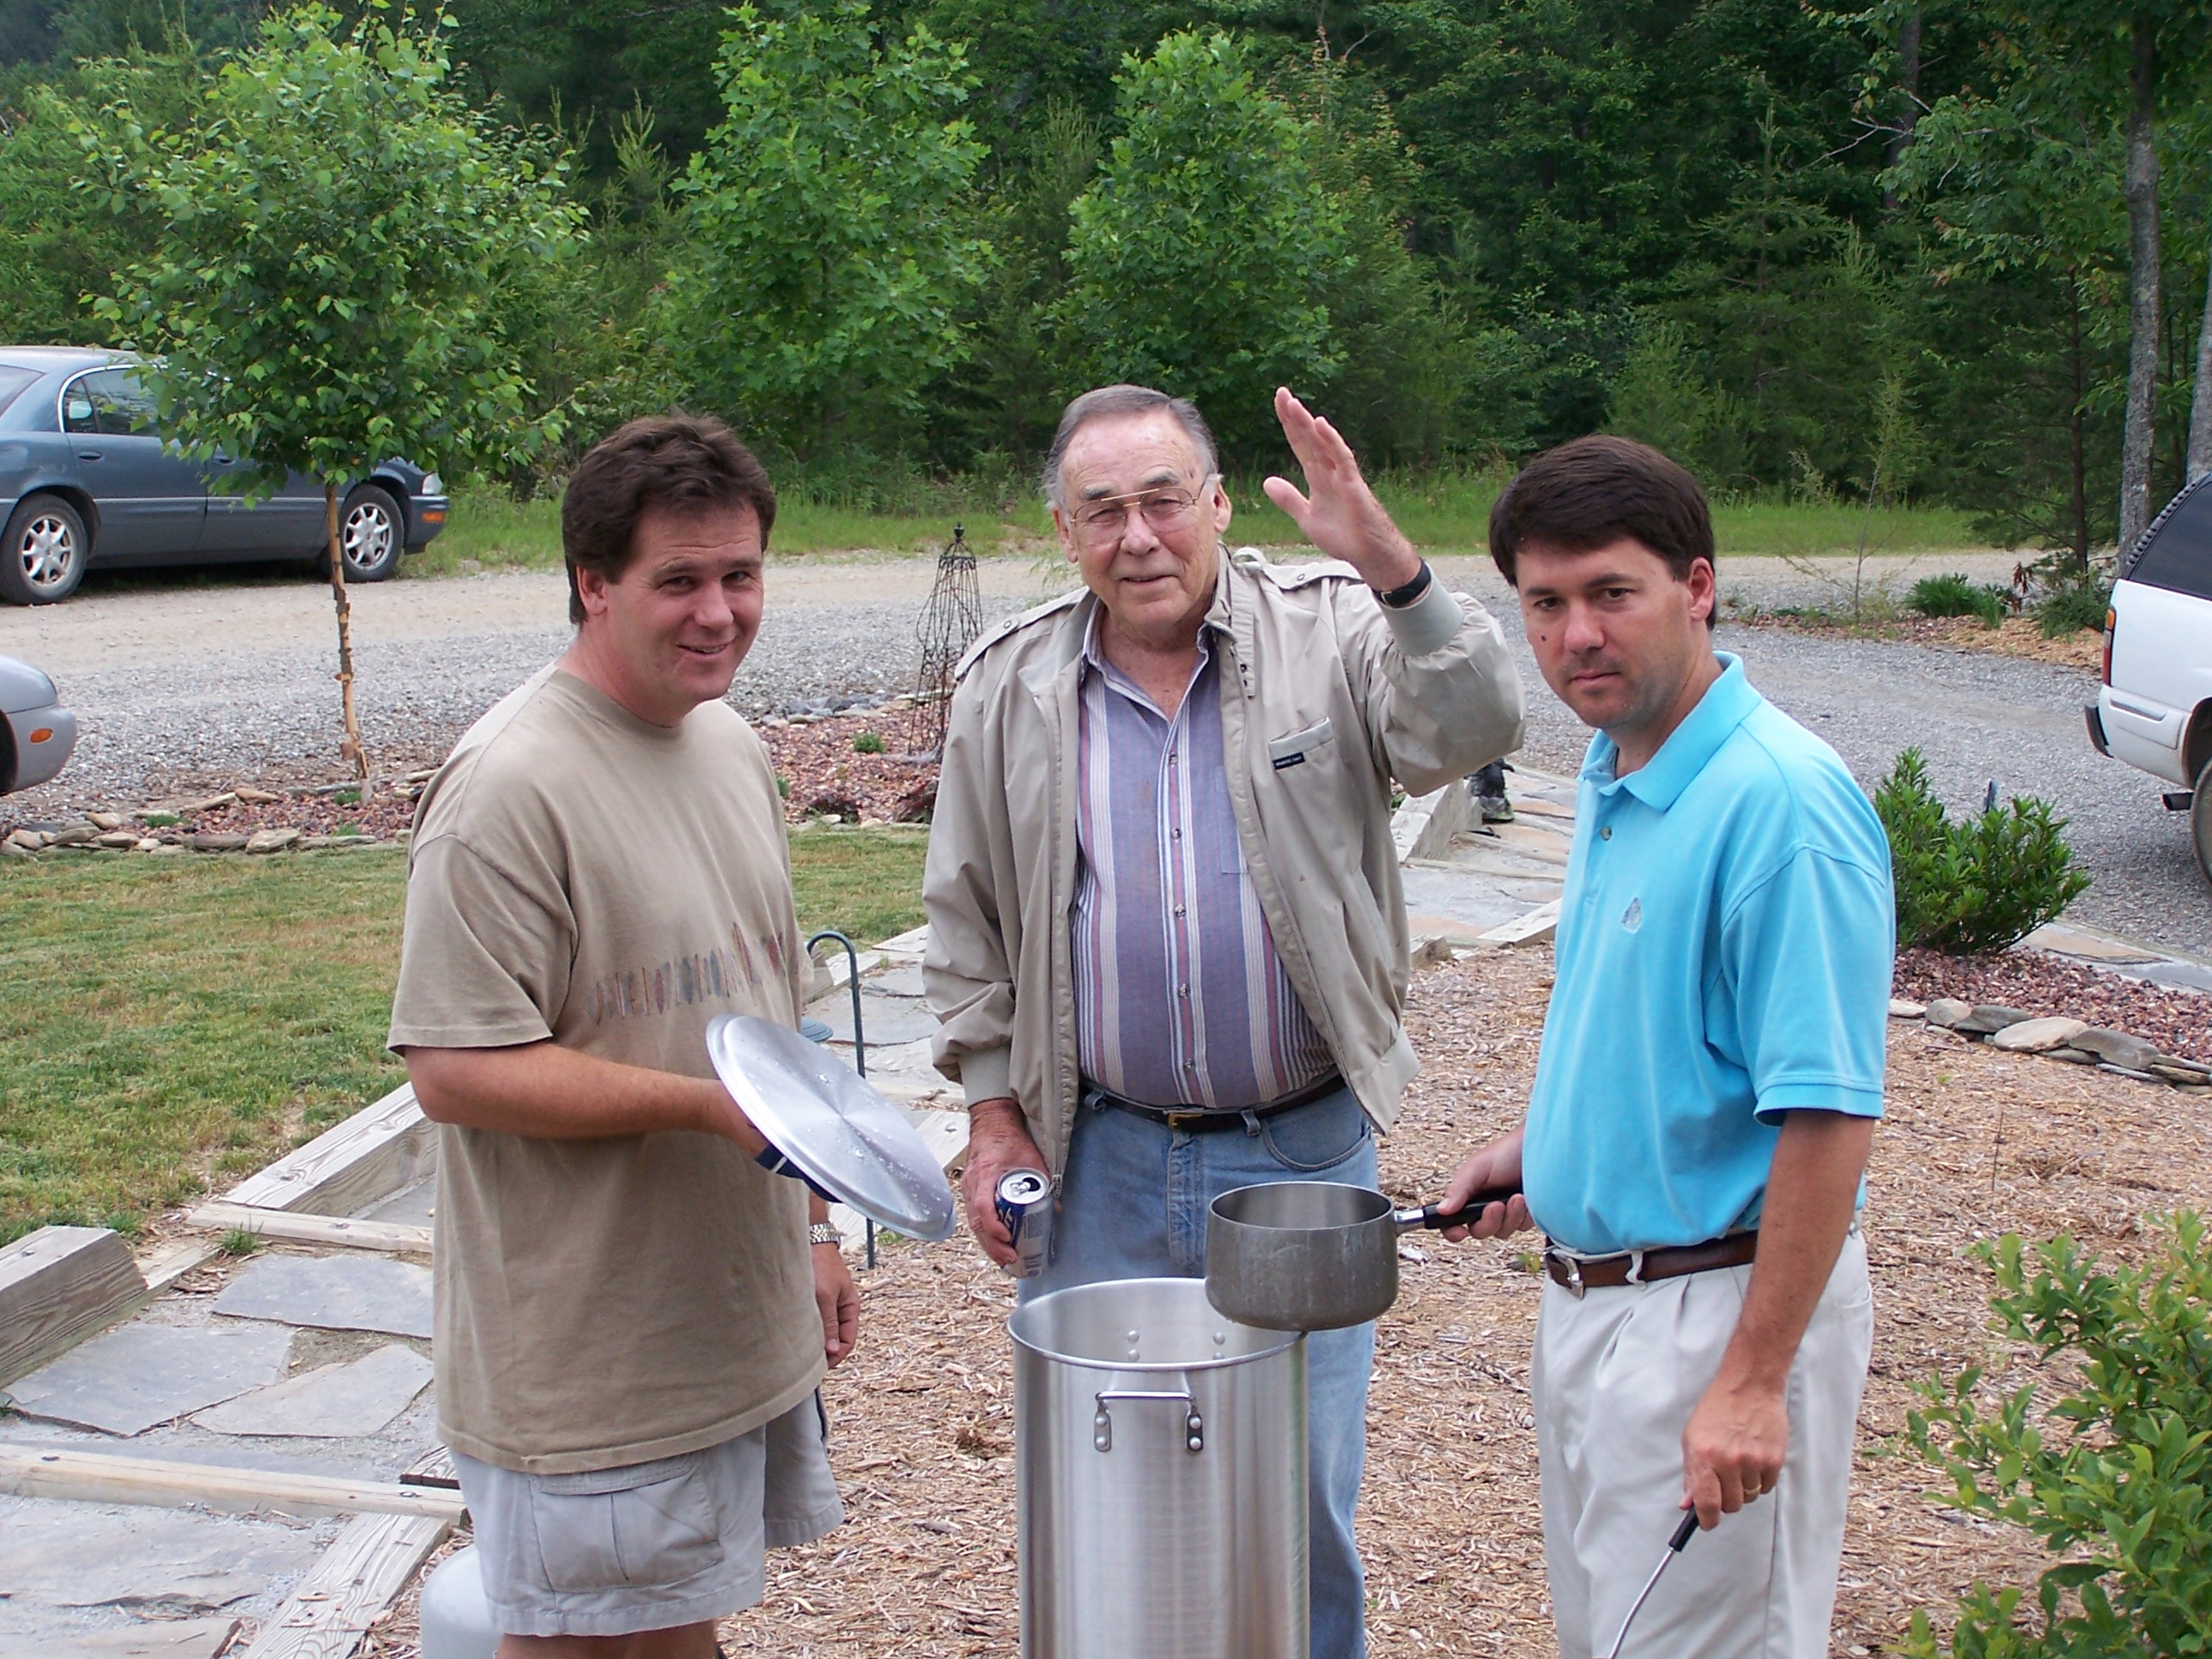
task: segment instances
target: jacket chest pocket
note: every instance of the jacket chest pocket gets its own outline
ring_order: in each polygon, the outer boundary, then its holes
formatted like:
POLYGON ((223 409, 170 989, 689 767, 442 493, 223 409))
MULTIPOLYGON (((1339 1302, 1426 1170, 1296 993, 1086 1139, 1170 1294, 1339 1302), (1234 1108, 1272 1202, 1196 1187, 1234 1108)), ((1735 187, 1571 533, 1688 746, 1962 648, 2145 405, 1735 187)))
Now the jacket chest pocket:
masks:
POLYGON ((1267 751, 1273 769, 1279 774, 1328 757, 1334 736, 1332 720, 1326 716, 1315 724, 1298 731, 1267 740, 1267 751))

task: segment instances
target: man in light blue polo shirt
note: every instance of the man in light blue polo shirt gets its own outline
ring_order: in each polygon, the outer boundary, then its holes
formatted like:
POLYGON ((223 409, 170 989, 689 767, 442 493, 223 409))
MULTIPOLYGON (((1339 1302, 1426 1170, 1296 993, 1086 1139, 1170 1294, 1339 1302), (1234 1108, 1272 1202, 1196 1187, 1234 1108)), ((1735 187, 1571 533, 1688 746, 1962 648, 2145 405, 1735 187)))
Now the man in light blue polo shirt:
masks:
POLYGON ((1825 1659, 1872 1322, 1865 1251, 1854 1219, 1883 1091, 1885 1032, 1894 933, 1887 843, 1870 805, 1832 750, 1765 702, 1735 658, 1713 650, 1714 542, 1703 490, 1659 453, 1620 438, 1590 437, 1540 456, 1502 494, 1491 516, 1492 555, 1518 594, 1533 652, 1551 688, 1596 732, 1579 776, 1577 827, 1556 942, 1557 973, 1526 1125, 1466 1159, 1446 1195, 1450 1206, 1477 1188, 1519 1185, 1526 1196, 1488 1207, 1474 1234, 1495 1237, 1534 1224, 1548 1236, 1534 1370, 1547 1566, 1561 1653, 1605 1656, 1684 1509, 1719 1535, 1690 1544, 1634 1620, 1623 1655, 1713 1659, 1825 1659))

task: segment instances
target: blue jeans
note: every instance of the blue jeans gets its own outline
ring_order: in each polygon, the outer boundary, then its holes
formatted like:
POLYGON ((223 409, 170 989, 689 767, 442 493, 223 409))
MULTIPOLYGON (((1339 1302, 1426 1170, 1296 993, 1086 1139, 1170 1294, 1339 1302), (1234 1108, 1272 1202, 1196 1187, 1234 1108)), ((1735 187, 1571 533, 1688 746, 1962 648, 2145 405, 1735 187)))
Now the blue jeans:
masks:
MULTIPOLYGON (((1019 1285, 1024 1298, 1079 1285, 1127 1278, 1203 1275, 1208 1206, 1218 1194, 1243 1186, 1286 1180, 1321 1179, 1369 1187, 1376 1185, 1376 1149, 1364 1115, 1348 1089, 1259 1121, 1259 1133, 1234 1127, 1187 1133, 1115 1109, 1079 1109, 1061 1186, 1054 1262, 1042 1274, 1019 1285)), ((1372 1323, 1308 1336, 1310 1659, 1364 1659, 1364 1577, 1353 1536, 1353 1513, 1364 1465, 1366 1395, 1375 1348, 1372 1323)))

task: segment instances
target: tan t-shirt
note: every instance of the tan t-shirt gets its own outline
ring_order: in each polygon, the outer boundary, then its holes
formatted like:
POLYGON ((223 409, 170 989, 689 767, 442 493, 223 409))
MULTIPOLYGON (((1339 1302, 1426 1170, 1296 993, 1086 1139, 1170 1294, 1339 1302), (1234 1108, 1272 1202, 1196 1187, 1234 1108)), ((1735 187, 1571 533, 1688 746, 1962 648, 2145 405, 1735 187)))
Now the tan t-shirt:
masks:
MULTIPOLYGON (((713 1017, 739 1012, 795 1024, 801 963, 782 815, 764 747, 727 705, 703 704, 673 730, 640 720, 578 678, 549 668, 507 696, 464 737, 422 799, 411 854, 404 947, 389 1041, 392 1047, 480 1048, 553 1041, 605 1059, 688 1075, 712 1076, 704 1034, 713 1017)), ((441 1129, 434 1258, 436 1376, 441 1434, 452 1448, 526 1473, 567 1474, 672 1456, 746 1433, 806 1397, 825 1370, 800 1182, 763 1171, 732 1141, 701 1133, 558 1140, 448 1126, 441 1129)))

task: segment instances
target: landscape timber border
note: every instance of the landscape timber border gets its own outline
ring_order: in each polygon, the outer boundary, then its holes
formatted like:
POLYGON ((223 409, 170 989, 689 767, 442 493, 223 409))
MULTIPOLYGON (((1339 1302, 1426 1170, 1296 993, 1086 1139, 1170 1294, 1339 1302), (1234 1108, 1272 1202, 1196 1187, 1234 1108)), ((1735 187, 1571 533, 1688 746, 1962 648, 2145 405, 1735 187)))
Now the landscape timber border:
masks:
MULTIPOLYGON (((460 1516, 362 1513, 349 1522, 300 1583, 290 1599, 265 1623, 239 1659, 348 1659, 431 1554, 447 1540, 460 1516)), ((453 1478, 451 1455, 439 1447, 410 1470, 407 1479, 441 1482, 453 1478)))
POLYGON ((449 1526, 461 1518, 464 1504, 457 1490, 439 1486, 384 1482, 203 1463, 149 1459, 51 1446, 0 1444, 0 1492, 8 1495, 171 1508, 199 1507, 227 1514, 338 1516, 373 1514, 441 1519, 449 1526))

